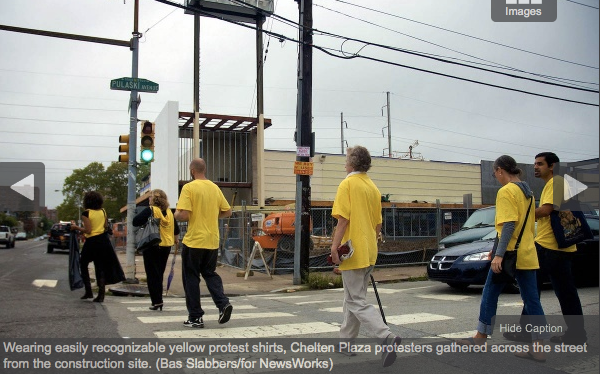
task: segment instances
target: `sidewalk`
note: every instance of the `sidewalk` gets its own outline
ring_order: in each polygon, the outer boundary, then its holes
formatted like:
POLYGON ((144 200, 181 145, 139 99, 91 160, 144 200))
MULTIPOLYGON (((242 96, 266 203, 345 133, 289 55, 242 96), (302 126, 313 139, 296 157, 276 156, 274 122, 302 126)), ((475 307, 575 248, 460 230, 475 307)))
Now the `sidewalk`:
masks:
MULTIPOLYGON (((261 294, 276 292, 292 292, 307 289, 306 285, 293 285, 293 274, 274 275, 270 277, 266 272, 254 271, 254 275, 250 276, 245 280, 243 276, 239 277, 238 273, 244 274, 244 270, 224 265, 218 264, 216 270, 223 280, 224 290, 227 296, 235 296, 261 294)), ((426 265, 380 268, 376 268, 373 273, 376 283, 390 283, 404 281, 409 279, 426 275, 426 265)), ((178 253, 175 260, 174 275, 168 293, 168 297, 184 297, 181 273, 181 258, 178 253)), ((136 277, 139 281, 139 285, 128 285, 125 287, 137 290, 135 294, 147 295, 146 277, 142 256, 135 256, 136 277)), ((126 266, 126 255, 124 251, 117 251, 118 257, 128 278, 128 270, 126 266)), ((173 254, 169 257, 165 274, 164 286, 167 287, 167 279, 170 272, 173 254)), ((201 279, 201 296, 208 296, 208 291, 201 279)), ((117 284, 108 288, 119 288, 117 284)))

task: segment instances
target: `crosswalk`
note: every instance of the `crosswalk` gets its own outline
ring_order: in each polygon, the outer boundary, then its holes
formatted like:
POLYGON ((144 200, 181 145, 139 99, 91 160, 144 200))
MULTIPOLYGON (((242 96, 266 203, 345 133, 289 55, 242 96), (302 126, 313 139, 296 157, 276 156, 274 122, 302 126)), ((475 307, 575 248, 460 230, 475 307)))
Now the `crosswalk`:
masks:
MULTIPOLYGON (((342 320, 342 289, 325 291, 320 298, 316 292, 303 292, 297 295, 287 294, 270 294, 236 297, 230 298, 235 310, 228 324, 218 325, 218 311, 210 298, 202 298, 201 304, 206 313, 204 316, 205 328, 201 329, 184 327, 182 323, 187 317, 187 310, 184 299, 165 299, 163 311, 152 311, 148 309, 150 299, 128 300, 119 302, 127 312, 133 314, 136 320, 151 329, 156 338, 176 338, 180 339, 197 338, 238 338, 337 337, 342 320)), ((437 313, 424 312, 395 314, 391 306, 383 306, 389 315, 389 325, 412 328, 418 325, 430 323, 437 324, 441 321, 451 320, 455 317, 437 313)), ((398 293, 408 292, 410 296, 420 300, 429 299, 452 302, 468 302, 474 296, 458 295, 434 295, 423 292, 413 292, 409 289, 386 288, 380 287, 379 294, 397 298, 398 293)), ((441 335, 437 333, 427 337, 440 337, 448 339, 470 336, 470 330, 441 335)), ((369 300, 378 309, 373 293, 368 293, 369 300)))

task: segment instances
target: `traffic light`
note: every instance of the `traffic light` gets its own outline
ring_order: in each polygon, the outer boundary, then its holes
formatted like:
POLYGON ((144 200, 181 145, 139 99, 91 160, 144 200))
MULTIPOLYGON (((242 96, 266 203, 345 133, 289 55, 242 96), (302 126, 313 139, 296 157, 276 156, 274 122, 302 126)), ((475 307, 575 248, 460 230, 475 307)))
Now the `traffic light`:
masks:
POLYGON ((154 162, 154 154, 155 132, 155 123, 146 120, 141 122, 141 136, 140 143, 141 147, 140 156, 141 162, 145 163, 154 162))
POLYGON ((120 145, 119 146, 119 152, 120 152, 118 160, 119 162, 123 162, 128 163, 129 161, 129 135, 120 135, 119 138, 120 145))

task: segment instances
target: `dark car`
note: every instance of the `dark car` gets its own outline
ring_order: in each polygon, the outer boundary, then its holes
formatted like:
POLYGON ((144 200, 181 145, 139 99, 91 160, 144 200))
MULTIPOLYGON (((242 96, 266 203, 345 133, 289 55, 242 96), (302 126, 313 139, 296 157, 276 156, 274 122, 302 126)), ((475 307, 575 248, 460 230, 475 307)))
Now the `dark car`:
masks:
MULTIPOLYGON (((429 279, 443 282, 454 288, 465 288, 471 285, 484 285, 490 267, 491 253, 496 235, 494 228, 489 234, 477 241, 456 246, 442 250, 433 256, 427 267, 429 279)), ((599 216, 586 216, 587 221, 595 238, 586 240, 578 244, 573 259, 573 273, 576 285, 599 285, 599 216)), ((508 288, 513 292, 517 287, 512 285, 508 288)))
POLYGON ((69 250, 70 236, 70 222, 62 222, 54 224, 51 228, 48 238, 47 253, 53 253, 54 249, 60 249, 69 250))
POLYGON ((439 243, 438 249, 440 250, 465 243, 470 243, 474 241, 479 240, 494 230, 495 218, 495 206, 479 209, 472 213, 463 225, 461 230, 442 239, 439 243))

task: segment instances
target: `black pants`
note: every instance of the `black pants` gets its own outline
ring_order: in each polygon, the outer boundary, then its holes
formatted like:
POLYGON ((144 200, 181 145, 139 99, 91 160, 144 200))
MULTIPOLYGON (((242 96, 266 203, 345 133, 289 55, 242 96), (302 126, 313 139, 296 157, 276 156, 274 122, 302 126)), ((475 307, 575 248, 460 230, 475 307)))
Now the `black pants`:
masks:
POLYGON ((217 308, 221 310, 229 303, 229 299, 225 295, 221 277, 216 272, 216 267, 218 255, 218 249, 213 250, 197 248, 190 248, 183 244, 182 255, 182 275, 183 285, 186 296, 186 304, 188 311, 190 320, 203 316, 205 312, 201 307, 200 298, 200 274, 205 281, 208 290, 217 308))
MULTIPOLYGON (((567 330, 565 334, 566 339, 572 342, 584 342, 586 339, 586 331, 584 328, 584 323, 582 307, 574 281, 572 270, 572 260, 574 253, 565 252, 547 249, 535 242, 540 266, 540 276, 537 278, 540 286, 543 280, 549 280, 559 302, 563 316, 567 326, 567 330)), ((524 309, 522 315, 526 315, 524 309)))
POLYGON ((149 291, 151 302, 154 305, 163 303, 162 293, 163 295, 163 284, 164 274, 169 255, 172 247, 160 246, 154 246, 146 249, 143 253, 144 265, 147 278, 148 291, 149 291))

